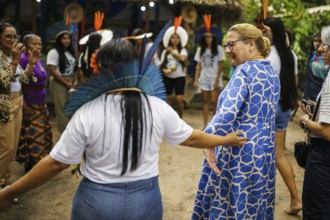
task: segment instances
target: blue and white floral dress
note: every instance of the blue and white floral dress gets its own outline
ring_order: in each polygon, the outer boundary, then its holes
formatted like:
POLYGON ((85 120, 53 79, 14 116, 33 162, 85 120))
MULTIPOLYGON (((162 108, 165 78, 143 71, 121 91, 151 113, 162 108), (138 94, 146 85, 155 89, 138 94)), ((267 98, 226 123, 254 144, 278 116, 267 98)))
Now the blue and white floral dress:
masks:
POLYGON ((205 160, 203 167, 194 206, 192 219, 273 219, 275 198, 275 146, 274 142, 275 136, 275 113, 280 91, 280 84, 279 79, 268 61, 262 60, 252 60, 238 66, 233 76, 224 90, 219 97, 216 114, 206 128, 205 132, 214 134, 223 135, 239 130, 244 130, 248 139, 247 143, 243 147, 219 146, 216 149, 216 154, 218 161, 217 165, 221 172, 218 176, 210 169, 205 160))

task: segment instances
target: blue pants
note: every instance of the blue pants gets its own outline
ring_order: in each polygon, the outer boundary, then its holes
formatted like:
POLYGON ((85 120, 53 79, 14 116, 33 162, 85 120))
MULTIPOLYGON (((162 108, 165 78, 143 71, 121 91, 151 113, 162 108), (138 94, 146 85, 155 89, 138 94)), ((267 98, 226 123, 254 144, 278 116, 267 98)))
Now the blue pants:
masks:
POLYGON ((80 184, 73 202, 71 217, 72 220, 120 220, 162 220, 162 204, 161 195, 158 182, 158 176, 150 179, 124 183, 104 184, 99 184, 91 181, 86 178, 83 179, 80 184))

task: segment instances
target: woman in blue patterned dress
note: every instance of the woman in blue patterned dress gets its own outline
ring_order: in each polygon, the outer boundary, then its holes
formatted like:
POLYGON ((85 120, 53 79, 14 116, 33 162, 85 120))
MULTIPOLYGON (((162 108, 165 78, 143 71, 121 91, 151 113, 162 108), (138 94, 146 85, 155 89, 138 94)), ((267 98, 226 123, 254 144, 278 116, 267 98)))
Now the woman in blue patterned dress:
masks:
POLYGON ((270 51, 270 43, 268 39, 262 37, 261 31, 251 24, 236 24, 228 30, 227 38, 226 53, 231 59, 231 64, 237 67, 233 76, 224 90, 219 97, 217 110, 216 114, 206 128, 205 132, 214 134, 223 135, 238 129, 244 130, 249 141, 242 147, 219 146, 214 150, 204 150, 205 158, 194 206, 192 219, 273 219, 275 200, 275 148, 274 144, 275 134, 275 115, 280 89, 279 79, 269 62, 265 60, 270 51))

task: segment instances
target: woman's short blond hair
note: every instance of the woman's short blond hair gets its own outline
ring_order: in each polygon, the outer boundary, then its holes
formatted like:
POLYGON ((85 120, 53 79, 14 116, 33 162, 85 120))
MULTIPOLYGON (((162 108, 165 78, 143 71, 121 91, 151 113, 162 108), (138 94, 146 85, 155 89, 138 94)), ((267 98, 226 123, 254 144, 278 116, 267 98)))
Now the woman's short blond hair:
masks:
POLYGON ((242 24, 237 24, 231 27, 228 31, 229 32, 231 31, 236 32, 240 35, 240 39, 245 40, 254 40, 256 44, 258 50, 263 57, 268 57, 269 54, 271 49, 271 45, 269 39, 265 37, 262 36, 262 32, 258 28, 251 24, 245 23, 240 23, 242 24))

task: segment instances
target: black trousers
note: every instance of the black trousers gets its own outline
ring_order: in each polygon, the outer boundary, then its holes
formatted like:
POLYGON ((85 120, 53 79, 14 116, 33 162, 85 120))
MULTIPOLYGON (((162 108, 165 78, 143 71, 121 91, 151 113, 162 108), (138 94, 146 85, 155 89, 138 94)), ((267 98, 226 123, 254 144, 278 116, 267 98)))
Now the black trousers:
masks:
POLYGON ((311 147, 308 155, 303 186, 303 193, 302 197, 303 207, 303 219, 306 220, 330 220, 330 142, 323 139, 316 138, 312 138, 311 143, 311 147))

